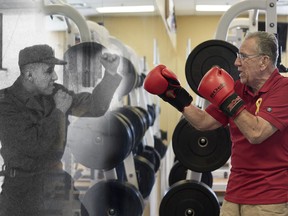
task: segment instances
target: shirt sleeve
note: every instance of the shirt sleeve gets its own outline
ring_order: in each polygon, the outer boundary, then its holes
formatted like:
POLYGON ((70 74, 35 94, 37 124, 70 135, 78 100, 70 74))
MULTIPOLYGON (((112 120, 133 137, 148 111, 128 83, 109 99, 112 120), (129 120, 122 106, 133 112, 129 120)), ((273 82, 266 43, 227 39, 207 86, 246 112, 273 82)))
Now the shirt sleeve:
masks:
POLYGON ((225 126, 229 123, 229 119, 222 111, 218 109, 218 107, 212 104, 209 104, 207 108, 205 110, 209 115, 210 113, 210 115, 224 126, 225 126))
POLYGON ((122 77, 118 74, 112 75, 106 72, 101 82, 96 86, 92 92, 92 94, 90 93, 85 93, 87 92, 77 94, 73 94, 73 101, 70 114, 75 116, 84 117, 82 116, 96 117, 101 116, 105 114, 109 107, 114 94, 120 83, 122 79, 122 77))
POLYGON ((262 103, 261 103, 258 115, 259 116, 263 118, 272 124, 276 127, 281 131, 285 129, 288 125, 288 114, 287 110, 288 104, 288 99, 287 95, 288 91, 288 82, 287 84, 279 86, 278 88, 275 88, 268 93, 267 97, 263 98, 262 103))

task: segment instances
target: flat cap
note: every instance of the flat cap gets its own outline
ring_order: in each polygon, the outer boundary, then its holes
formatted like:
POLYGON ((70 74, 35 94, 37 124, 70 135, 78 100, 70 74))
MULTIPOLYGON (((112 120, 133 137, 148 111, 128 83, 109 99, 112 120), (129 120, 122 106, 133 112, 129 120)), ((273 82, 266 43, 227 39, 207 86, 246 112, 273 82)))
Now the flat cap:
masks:
POLYGON ((24 48, 25 49, 20 50, 19 55, 18 64, 20 68, 21 66, 33 63, 44 63, 58 65, 64 65, 68 62, 55 58, 55 55, 53 49, 49 46, 45 44, 39 44, 41 45, 36 45, 24 48))

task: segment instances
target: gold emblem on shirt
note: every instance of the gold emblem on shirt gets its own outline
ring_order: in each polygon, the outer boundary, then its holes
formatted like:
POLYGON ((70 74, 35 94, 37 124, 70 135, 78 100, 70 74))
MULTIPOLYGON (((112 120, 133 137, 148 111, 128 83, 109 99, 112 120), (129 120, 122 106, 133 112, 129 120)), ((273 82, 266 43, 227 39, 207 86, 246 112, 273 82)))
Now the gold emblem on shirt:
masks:
POLYGON ((259 112, 260 107, 262 102, 262 98, 259 98, 256 102, 256 104, 255 102, 256 108, 255 114, 256 116, 259 112))

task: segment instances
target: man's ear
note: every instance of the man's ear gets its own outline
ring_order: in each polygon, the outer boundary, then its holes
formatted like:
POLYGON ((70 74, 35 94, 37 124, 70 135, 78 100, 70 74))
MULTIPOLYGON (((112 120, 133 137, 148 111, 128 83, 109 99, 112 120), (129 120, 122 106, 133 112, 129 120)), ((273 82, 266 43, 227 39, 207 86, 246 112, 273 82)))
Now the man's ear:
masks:
POLYGON ((33 80, 33 76, 31 72, 29 71, 25 71, 23 74, 26 80, 31 81, 33 80))
POLYGON ((32 81, 33 77, 32 78, 32 73, 28 71, 26 74, 27 75, 27 79, 30 81, 32 81))
POLYGON ((262 70, 266 69, 267 65, 268 67, 269 62, 269 58, 267 56, 263 56, 265 57, 261 60, 260 65, 261 69, 264 69, 262 70))

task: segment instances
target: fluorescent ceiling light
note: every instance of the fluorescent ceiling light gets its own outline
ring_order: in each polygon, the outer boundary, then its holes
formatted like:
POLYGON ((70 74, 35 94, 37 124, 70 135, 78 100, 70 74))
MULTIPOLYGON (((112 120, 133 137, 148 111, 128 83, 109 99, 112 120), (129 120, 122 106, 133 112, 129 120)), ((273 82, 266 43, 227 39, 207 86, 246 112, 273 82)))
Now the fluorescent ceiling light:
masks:
POLYGON ((196 11, 227 11, 231 6, 232 5, 196 5, 196 11))
POLYGON ((136 12, 134 13, 143 12, 154 12, 155 10, 154 6, 152 5, 146 5, 142 6, 124 6, 106 7, 100 7, 95 9, 100 13, 131 13, 136 12))

